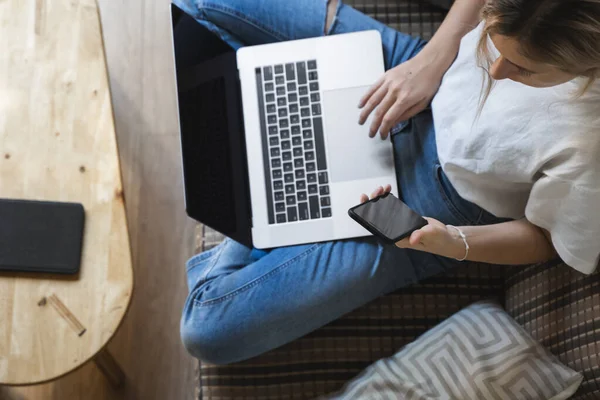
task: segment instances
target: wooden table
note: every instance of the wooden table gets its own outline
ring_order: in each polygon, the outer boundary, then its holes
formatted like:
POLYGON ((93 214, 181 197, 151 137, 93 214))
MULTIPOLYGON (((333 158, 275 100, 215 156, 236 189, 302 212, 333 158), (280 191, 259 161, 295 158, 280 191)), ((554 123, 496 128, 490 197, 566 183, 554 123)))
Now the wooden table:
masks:
POLYGON ((58 378, 93 358, 113 383, 119 383, 124 376, 112 357, 104 349, 124 318, 132 296, 133 274, 118 156, 98 9, 94 0, 3 0, 0 6, 0 197, 26 199, 79 202, 85 206, 86 216, 81 272, 74 277, 0 273, 0 384, 17 385, 40 383, 58 378))

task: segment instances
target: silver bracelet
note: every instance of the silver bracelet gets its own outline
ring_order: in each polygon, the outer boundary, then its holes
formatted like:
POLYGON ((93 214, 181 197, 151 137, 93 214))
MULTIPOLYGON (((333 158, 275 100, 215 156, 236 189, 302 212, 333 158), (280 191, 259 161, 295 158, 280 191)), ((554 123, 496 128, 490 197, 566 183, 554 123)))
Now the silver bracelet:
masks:
POLYGON ((446 226, 452 228, 456 229, 456 230, 463 241, 465 246, 465 254, 463 258, 459 259, 458 258, 455 260, 462 261, 463 261, 467 259, 469 252, 470 247, 467 241, 466 236, 462 231, 462 230, 455 226, 451 225, 446 226))

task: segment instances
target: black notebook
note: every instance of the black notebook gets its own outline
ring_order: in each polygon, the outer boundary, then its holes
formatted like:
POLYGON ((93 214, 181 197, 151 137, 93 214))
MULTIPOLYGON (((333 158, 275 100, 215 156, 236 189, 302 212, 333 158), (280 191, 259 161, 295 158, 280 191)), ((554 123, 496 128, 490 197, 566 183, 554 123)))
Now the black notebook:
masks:
POLYGON ((39 272, 65 274, 74 274, 79 271, 81 256, 84 221, 84 210, 82 204, 35 201, 0 199, 0 271, 39 272))

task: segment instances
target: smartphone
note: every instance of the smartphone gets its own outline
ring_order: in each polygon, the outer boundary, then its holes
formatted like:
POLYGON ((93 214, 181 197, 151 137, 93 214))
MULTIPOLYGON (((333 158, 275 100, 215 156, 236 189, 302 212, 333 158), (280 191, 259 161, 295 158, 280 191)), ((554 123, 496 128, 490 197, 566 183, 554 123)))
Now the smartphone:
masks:
POLYGON ((427 224, 427 221, 391 193, 387 193, 356 206, 348 210, 349 216, 378 238, 389 244, 393 244, 404 238, 408 237, 412 232, 421 228, 427 224))
POLYGON ((84 224, 84 210, 82 204, 72 203, 0 199, 0 271, 23 272, 37 272, 61 274, 74 274, 78 272, 80 267, 84 224))

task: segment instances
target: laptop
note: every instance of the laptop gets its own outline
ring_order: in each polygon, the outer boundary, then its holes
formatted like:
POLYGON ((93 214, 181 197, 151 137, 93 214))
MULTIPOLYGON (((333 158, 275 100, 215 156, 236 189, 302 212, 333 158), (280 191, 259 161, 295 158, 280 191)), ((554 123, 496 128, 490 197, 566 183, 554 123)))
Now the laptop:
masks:
POLYGON ((357 204, 360 193, 369 193, 379 185, 390 183, 394 192, 398 193, 391 141, 368 137, 369 121, 362 126, 358 125, 359 114, 358 103, 366 91, 384 72, 381 37, 377 30, 245 47, 235 50, 174 4, 172 10, 174 52, 186 209, 189 216, 243 244, 261 249, 371 235, 348 216, 348 209, 357 204))

